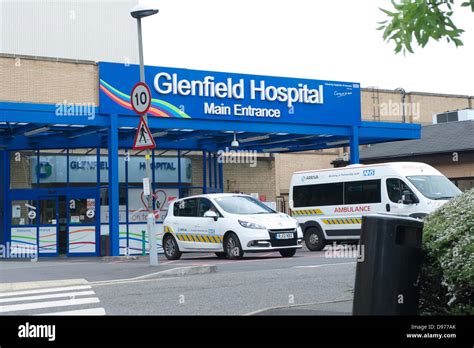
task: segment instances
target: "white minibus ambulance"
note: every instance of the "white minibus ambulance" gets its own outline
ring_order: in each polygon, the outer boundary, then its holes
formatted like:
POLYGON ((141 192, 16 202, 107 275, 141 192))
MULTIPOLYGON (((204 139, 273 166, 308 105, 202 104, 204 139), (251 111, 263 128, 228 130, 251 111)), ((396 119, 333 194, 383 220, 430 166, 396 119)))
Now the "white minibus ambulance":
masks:
POLYGON ((306 245, 312 251, 322 250, 328 242, 339 241, 354 241, 360 238, 362 216, 367 214, 384 213, 421 218, 432 212, 452 198, 462 193, 452 182, 436 169, 427 164, 414 162, 395 162, 389 163, 366 165, 356 164, 341 168, 297 172, 292 175, 289 206, 291 211, 291 215, 298 220, 302 228, 306 245))

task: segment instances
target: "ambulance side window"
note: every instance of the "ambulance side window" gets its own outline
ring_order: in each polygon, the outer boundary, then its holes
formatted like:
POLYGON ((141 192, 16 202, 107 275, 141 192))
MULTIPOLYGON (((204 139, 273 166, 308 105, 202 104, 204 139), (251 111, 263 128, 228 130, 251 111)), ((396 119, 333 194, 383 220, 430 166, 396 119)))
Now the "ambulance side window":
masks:
POLYGON ((344 204, 348 205, 355 204, 360 204, 381 203, 381 180, 368 180, 366 181, 362 181, 344 182, 344 204))
POLYGON ((412 194, 412 190, 407 186, 405 182, 400 179, 391 178, 386 180, 387 191, 390 201, 396 203, 400 203, 402 200, 402 195, 403 191, 408 191, 412 194))

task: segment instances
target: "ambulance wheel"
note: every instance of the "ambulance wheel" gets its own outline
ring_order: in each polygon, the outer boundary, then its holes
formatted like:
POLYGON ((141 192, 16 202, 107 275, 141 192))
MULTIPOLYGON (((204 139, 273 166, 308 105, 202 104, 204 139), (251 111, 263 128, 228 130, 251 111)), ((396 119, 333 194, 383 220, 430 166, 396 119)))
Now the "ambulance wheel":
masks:
POLYGON ((170 235, 168 234, 164 236, 163 241, 163 247, 165 255, 168 260, 179 260, 182 254, 179 249, 178 245, 175 239, 170 235))
POLYGON ((322 232, 319 228, 315 227, 308 227, 310 228, 306 229, 305 234, 304 234, 306 247, 311 251, 318 251, 322 250, 325 246, 326 245, 326 241, 322 232))
POLYGON ((286 258, 290 257, 293 257, 295 255, 296 251, 296 249, 284 249, 279 251, 282 257, 286 258))
POLYGON ((221 259, 225 259, 227 255, 225 252, 217 252, 215 253, 218 258, 221 259))
POLYGON ((240 259, 243 257, 244 253, 239 240, 236 234, 234 233, 229 233, 226 237, 224 241, 224 246, 226 254, 229 259, 234 260, 240 259))

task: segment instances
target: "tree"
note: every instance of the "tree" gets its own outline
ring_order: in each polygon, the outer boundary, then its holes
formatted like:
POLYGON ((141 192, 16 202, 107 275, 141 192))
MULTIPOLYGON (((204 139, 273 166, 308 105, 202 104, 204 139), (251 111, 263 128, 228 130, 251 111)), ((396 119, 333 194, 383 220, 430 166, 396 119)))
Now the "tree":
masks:
MULTIPOLYGON (((424 48, 431 39, 438 41, 446 37, 447 42, 452 42, 457 47, 462 46, 463 42, 460 38, 464 30, 456 26, 452 19, 454 11, 454 0, 392 0, 393 10, 381 9, 389 18, 382 22, 378 23, 382 25, 377 30, 384 30, 383 39, 388 42, 392 41, 396 44, 395 53, 406 52, 413 53, 412 45, 413 36, 420 47, 424 48)), ((461 3, 461 7, 470 7, 471 11, 474 12, 474 0, 468 0, 461 3)))

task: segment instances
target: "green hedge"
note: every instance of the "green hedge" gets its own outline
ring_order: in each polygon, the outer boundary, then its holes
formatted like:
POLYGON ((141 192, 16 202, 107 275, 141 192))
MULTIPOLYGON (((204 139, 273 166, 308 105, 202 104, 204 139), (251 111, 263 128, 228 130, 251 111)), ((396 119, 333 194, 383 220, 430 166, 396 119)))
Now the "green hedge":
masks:
POLYGON ((448 315, 457 314, 474 314, 474 189, 452 200, 430 215, 425 221, 423 237, 423 260, 420 278, 420 313, 424 315, 444 314, 448 315))

